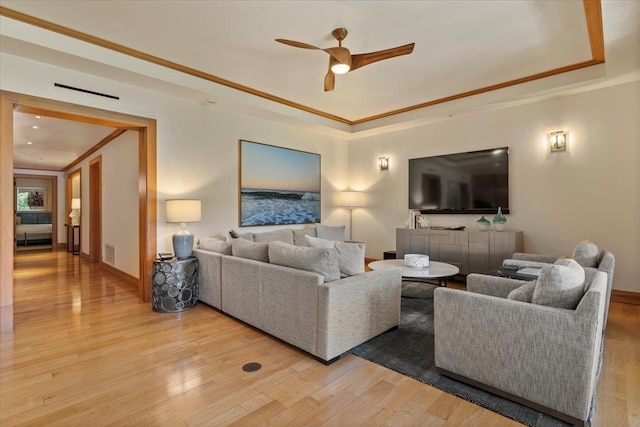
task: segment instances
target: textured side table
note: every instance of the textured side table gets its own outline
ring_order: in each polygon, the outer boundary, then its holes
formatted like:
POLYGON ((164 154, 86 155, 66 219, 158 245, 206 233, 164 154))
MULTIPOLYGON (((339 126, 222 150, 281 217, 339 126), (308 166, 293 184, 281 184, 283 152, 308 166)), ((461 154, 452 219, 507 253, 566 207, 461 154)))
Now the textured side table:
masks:
POLYGON ((153 311, 167 313, 181 312, 193 308, 196 304, 198 300, 199 287, 198 278, 198 260, 195 256, 187 259, 181 260, 174 258, 170 260, 155 260, 153 264, 153 284, 152 297, 153 311))

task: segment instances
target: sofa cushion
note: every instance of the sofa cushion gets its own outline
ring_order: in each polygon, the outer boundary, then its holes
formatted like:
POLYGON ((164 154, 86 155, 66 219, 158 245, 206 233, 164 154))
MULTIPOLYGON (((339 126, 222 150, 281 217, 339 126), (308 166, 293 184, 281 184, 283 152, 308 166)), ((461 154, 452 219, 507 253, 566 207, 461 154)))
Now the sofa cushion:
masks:
POLYGON ((316 224, 316 234, 318 238, 337 241, 344 241, 345 231, 345 226, 328 226, 321 224, 316 224))
POLYGON ((559 259, 552 265, 543 268, 538 279, 532 298, 532 303, 547 306, 560 308, 575 309, 584 295, 585 272, 581 266, 573 259, 559 259))
POLYGON ((253 241, 260 243, 267 243, 275 241, 278 241, 294 245, 293 232, 291 229, 282 229, 274 231, 261 233, 253 233, 253 241))
POLYGON ((338 256, 338 263, 341 277, 345 277, 364 273, 365 243, 349 243, 323 239, 310 236, 304 236, 308 247, 325 248, 335 248, 338 256))
POLYGON ((537 284, 536 280, 528 282, 527 283, 513 290, 508 294, 507 299, 531 303, 535 289, 537 284))
POLYGON ((577 263, 583 267, 597 267, 597 262, 599 251, 598 246, 593 242, 588 240, 584 240, 577 244, 574 250, 572 257, 577 263))
POLYGON ((300 246, 295 246, 280 242, 270 242, 268 245, 268 253, 270 262, 274 264, 317 273, 324 276, 325 282, 336 280, 340 278, 340 272, 338 264, 338 256, 335 248, 315 248, 300 246))
POLYGON ((228 255, 232 255, 231 244, 224 240, 213 237, 204 237, 199 240, 198 247, 201 249, 209 251, 223 254, 228 255))
POLYGON ((305 236, 309 236, 316 237, 316 231, 315 227, 306 227, 301 229, 294 229, 293 232, 294 245, 299 246, 307 246, 305 236))
POLYGON ((257 243, 241 238, 232 239, 231 246, 232 244, 232 255, 238 257, 251 259, 263 262, 269 262, 268 249, 268 243, 257 243))

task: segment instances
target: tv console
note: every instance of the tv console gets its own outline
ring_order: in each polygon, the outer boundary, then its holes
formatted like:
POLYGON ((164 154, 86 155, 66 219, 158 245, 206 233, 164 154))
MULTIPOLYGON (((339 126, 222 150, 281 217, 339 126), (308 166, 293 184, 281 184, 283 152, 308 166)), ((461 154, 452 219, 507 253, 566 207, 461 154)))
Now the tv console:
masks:
POLYGON ((429 255, 430 259, 455 265, 459 268, 461 274, 478 273, 495 275, 501 267, 504 259, 511 258, 514 252, 523 252, 523 231, 495 231, 432 229, 416 229, 396 228, 396 257, 401 260, 408 253, 413 253, 429 255))

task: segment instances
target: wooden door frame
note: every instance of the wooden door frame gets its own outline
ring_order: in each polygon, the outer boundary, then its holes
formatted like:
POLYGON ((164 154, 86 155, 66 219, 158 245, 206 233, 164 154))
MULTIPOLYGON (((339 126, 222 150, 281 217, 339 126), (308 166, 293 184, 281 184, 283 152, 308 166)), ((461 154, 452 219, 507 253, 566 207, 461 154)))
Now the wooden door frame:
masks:
MULTIPOLYGON (((58 236, 58 188, 58 176, 54 175, 45 175, 29 174, 17 173, 13 175, 14 179, 19 178, 37 179, 50 180, 52 185, 51 200, 52 224, 52 249, 56 249, 58 244, 57 242, 58 236)), ((14 211, 16 205, 14 200, 14 211)))
POLYGON ((149 302, 151 297, 151 267, 157 251, 157 189, 156 120, 152 119, 28 95, 0 90, 0 331, 11 331, 13 327, 13 243, 14 239, 13 202, 13 112, 17 111, 105 126, 130 129, 139 131, 139 231, 139 266, 138 295, 140 299, 149 302))
POLYGON ((102 259, 102 156, 99 155, 89 161, 89 227, 89 235, 88 260, 92 263, 101 263, 102 259), (94 176, 94 171, 97 167, 97 176, 94 176))
MULTIPOLYGON (((82 170, 83 169, 79 168, 65 175, 65 187, 66 191, 65 198, 65 206, 66 212, 71 212, 71 205, 73 196, 72 185, 73 180, 76 175, 79 176, 79 189, 80 197, 82 197, 82 185, 81 180, 82 174, 82 170)), ((72 220, 70 216, 66 216, 65 223, 68 227, 72 224, 72 220)), ((69 236, 69 232, 67 232, 65 240, 66 246, 64 247, 69 248, 67 240, 69 236)), ((81 248, 81 241, 80 243, 80 250, 81 248)))

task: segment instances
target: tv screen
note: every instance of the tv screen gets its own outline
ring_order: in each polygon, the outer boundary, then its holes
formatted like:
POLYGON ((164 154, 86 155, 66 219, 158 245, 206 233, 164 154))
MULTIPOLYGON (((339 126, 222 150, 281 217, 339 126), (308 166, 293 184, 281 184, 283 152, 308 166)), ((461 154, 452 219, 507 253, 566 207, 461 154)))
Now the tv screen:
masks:
POLYGON ((425 213, 495 213, 500 206, 503 213, 509 213, 508 170, 508 147, 504 147, 477 151, 419 158, 409 160, 409 209, 419 210, 425 213))

